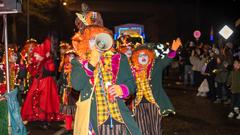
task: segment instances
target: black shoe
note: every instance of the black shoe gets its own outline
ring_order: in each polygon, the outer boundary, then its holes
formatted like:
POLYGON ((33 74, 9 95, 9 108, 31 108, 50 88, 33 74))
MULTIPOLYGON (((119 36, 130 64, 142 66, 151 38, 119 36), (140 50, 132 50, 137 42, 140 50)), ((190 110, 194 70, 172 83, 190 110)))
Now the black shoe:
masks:
POLYGON ((46 124, 42 124, 44 125, 40 125, 40 128, 44 130, 50 129, 48 128, 50 127, 46 124))

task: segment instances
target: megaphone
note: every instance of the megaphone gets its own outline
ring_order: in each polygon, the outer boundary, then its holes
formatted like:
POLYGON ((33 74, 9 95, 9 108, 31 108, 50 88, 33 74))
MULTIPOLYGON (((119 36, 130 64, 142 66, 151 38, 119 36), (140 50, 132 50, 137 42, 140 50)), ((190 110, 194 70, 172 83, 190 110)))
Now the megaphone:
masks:
POLYGON ((113 39, 111 35, 106 33, 99 33, 101 34, 97 34, 95 40, 95 44, 96 48, 100 51, 106 51, 110 49, 112 47, 113 43, 113 39))

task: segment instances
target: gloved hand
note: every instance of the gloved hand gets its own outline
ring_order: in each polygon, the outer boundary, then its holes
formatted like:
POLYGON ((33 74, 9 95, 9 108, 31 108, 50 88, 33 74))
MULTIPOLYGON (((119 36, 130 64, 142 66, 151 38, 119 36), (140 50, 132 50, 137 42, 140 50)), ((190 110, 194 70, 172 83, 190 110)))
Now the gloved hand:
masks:
POLYGON ((175 39, 177 40, 173 40, 172 47, 171 49, 174 51, 178 51, 177 50, 182 44, 180 38, 175 39))
POLYGON ((112 86, 108 87, 108 92, 110 95, 111 96, 115 97, 113 98, 119 97, 123 95, 122 88, 121 89, 120 85, 110 85, 112 86))

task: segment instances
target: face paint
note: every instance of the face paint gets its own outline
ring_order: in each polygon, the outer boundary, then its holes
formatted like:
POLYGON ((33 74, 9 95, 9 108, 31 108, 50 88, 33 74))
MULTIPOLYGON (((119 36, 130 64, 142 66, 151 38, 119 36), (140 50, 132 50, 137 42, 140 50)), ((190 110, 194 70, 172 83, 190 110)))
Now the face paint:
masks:
POLYGON ((142 65, 146 65, 148 63, 149 59, 148 55, 143 52, 141 52, 138 57, 138 62, 142 65))
POLYGON ((132 51, 131 50, 127 50, 125 53, 125 54, 129 59, 132 55, 132 51))
POLYGON ((69 54, 69 62, 71 62, 71 60, 75 58, 75 55, 73 54, 69 54))
POLYGON ((127 52, 126 50, 125 54, 129 59, 132 55, 132 52, 131 47, 128 47, 127 52))

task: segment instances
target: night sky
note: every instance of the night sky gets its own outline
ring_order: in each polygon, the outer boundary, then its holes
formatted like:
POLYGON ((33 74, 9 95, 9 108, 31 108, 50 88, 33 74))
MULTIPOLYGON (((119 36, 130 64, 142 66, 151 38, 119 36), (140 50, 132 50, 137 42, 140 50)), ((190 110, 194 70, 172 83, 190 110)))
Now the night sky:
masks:
MULTIPOLYGON (((195 40, 192 35, 194 30, 198 29, 202 32, 202 36, 199 41, 205 42, 209 42, 210 27, 213 27, 216 39, 218 36, 217 32, 226 24, 235 30, 234 27, 234 23, 240 16, 240 0, 157 0, 123 0, 119 1, 111 0, 84 0, 86 1, 75 0, 74 4, 70 4, 66 6, 59 5, 61 6, 56 7, 62 11, 62 12, 55 11, 47 13, 53 16, 51 24, 45 24, 38 18, 31 16, 30 25, 30 32, 32 37, 41 41, 48 31, 56 31, 56 32, 61 40, 70 40, 70 39, 74 32, 74 27, 75 12, 81 12, 81 3, 84 2, 88 4, 91 10, 101 12, 104 21, 104 25, 114 31, 114 26, 129 23, 143 24, 145 28, 145 32, 148 42, 164 42, 169 41, 177 37, 181 37, 183 41, 195 40)), ((25 17, 18 13, 17 18, 17 42, 21 44, 22 42, 26 40, 26 21, 24 21, 25 17)), ((12 14, 9 17, 9 32, 10 42, 12 41, 11 36, 12 22, 13 24, 12 14)))

